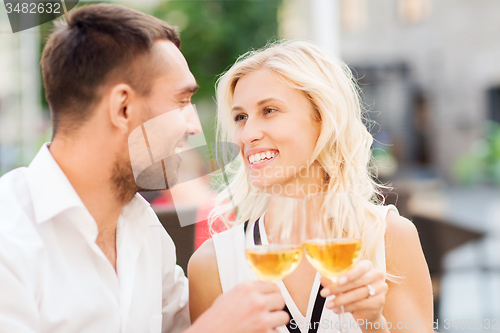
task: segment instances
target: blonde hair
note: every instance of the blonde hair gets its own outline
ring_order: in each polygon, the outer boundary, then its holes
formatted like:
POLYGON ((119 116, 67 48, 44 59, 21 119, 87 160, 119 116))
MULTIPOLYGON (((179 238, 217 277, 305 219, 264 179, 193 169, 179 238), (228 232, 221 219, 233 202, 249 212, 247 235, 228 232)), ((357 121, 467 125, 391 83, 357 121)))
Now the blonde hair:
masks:
MULTIPOLYGON (((363 116, 358 87, 349 68, 345 63, 333 58, 313 44, 303 41, 287 41, 272 44, 260 50, 251 51, 241 56, 231 68, 218 79, 216 95, 218 107, 217 114, 217 142, 233 142, 234 122, 231 116, 232 100, 236 84, 241 77, 261 69, 272 70, 285 85, 303 92, 311 103, 321 124, 321 129, 311 161, 317 160, 327 175, 327 193, 346 192, 350 193, 362 225, 361 232, 362 248, 360 252, 360 258, 371 260, 380 269, 382 264, 376 261, 377 245, 384 236, 387 222, 381 217, 375 204, 380 203, 380 186, 374 181, 370 167, 372 137, 363 122, 363 116)), ((250 218, 252 211, 256 210, 263 213, 266 203, 264 191, 250 186, 245 163, 235 161, 226 166, 225 171, 230 174, 229 186, 223 186, 215 199, 215 207, 208 216, 210 226, 217 219, 221 219, 229 227, 243 223, 250 218), (236 210, 235 221, 230 221, 228 217, 236 210)))

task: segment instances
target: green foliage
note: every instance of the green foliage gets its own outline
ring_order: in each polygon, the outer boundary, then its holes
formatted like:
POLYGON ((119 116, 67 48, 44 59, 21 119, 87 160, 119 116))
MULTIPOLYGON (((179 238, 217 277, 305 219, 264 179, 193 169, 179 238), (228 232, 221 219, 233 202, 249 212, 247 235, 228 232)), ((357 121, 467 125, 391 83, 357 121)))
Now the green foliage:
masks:
POLYGON ((186 58, 195 77, 200 87, 195 99, 201 99, 212 98, 214 94, 214 86, 217 76, 234 63, 239 56, 251 49, 260 48, 277 35, 278 28, 277 17, 277 11, 281 1, 276 0, 258 1, 241 0, 237 1, 211 1, 169 1, 161 2, 152 14, 157 17, 179 27, 182 41, 181 50, 186 58))
MULTIPOLYGON (((217 77, 231 66, 239 56, 250 50, 262 47, 269 41, 276 38, 278 30, 277 13, 282 0, 172 0, 160 2, 148 13, 171 24, 179 27, 182 41, 181 49, 189 64, 190 68, 200 87, 193 99, 194 104, 205 105, 213 99, 215 92, 214 88, 217 77)), ((207 142, 215 142, 214 125, 215 112, 200 116, 207 142)), ((40 52, 43 48, 47 38, 53 28, 53 21, 40 26, 41 39, 40 52)), ((48 113, 48 106, 44 96, 45 91, 42 84, 42 108, 48 113)), ((123 1, 122 5, 135 7, 135 1, 123 1)), ((80 2, 78 6, 91 4, 95 2, 80 2)))
POLYGON ((457 180, 462 184, 471 185, 478 183, 494 183, 500 186, 500 124, 492 121, 487 121, 486 126, 486 137, 474 143, 472 150, 462 155, 457 161, 452 169, 452 173, 457 180))

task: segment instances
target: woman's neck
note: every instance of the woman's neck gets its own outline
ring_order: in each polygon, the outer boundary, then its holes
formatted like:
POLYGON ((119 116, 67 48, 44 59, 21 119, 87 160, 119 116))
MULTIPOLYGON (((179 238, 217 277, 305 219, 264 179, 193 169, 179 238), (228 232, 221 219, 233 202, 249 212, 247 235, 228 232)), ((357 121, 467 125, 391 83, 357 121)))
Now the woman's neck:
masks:
POLYGON ((318 194, 325 191, 328 185, 327 181, 327 177, 325 172, 318 162, 314 162, 308 169, 299 170, 295 177, 283 183, 276 184, 266 189, 266 193, 271 194, 282 195, 291 197, 302 198, 308 195, 318 194))

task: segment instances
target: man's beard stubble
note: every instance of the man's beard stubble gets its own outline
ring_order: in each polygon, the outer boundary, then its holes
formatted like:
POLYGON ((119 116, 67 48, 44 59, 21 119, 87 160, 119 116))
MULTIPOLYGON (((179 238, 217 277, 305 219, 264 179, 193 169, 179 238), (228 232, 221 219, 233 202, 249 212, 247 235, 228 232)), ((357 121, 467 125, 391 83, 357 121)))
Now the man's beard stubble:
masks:
POLYGON ((130 162, 126 163, 122 158, 116 158, 114 164, 111 178, 114 192, 117 199, 121 204, 125 204, 129 202, 133 197, 140 189, 137 185, 134 178, 130 162))
POLYGON ((132 169, 130 159, 117 157, 114 164, 112 175, 112 182, 114 191, 117 199, 120 203, 125 204, 129 202, 138 191, 155 191, 168 189, 173 186, 178 182, 178 173, 179 165, 176 154, 166 158, 140 173, 141 180, 141 184, 147 184, 147 187, 142 187, 137 185, 132 169), (167 179, 167 174, 169 178, 167 179))

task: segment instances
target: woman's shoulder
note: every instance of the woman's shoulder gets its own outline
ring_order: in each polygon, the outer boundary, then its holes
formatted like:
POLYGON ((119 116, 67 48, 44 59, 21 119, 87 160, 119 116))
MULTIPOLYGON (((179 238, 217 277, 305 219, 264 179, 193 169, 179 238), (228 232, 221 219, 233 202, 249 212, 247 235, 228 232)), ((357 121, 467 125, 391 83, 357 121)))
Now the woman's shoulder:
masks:
POLYGON ((402 216, 396 211, 392 210, 388 210, 386 218, 387 228, 386 236, 391 237, 403 237, 405 238, 410 237, 412 238, 418 235, 415 225, 408 219, 402 216))
MULTIPOLYGON (((208 239, 195 251, 190 260, 189 265, 194 267, 195 269, 206 270, 210 272, 217 270, 218 266, 217 259, 217 252, 216 247, 224 247, 229 246, 232 241, 237 234, 243 232, 242 230, 244 226, 242 225, 236 225, 231 228, 221 232, 213 235, 212 238, 208 239)), ((189 272, 189 266, 188 269, 189 272)))
POLYGON ((387 205, 382 205, 370 203, 374 213, 379 215, 384 221, 386 225, 385 240, 395 244, 403 243, 409 239, 418 239, 418 234, 416 229, 414 225, 411 221, 404 217, 400 215, 398 209, 393 204, 387 205))
POLYGON ((370 202, 369 203, 369 209, 374 213, 379 215, 387 221, 388 216, 389 212, 392 212, 399 216, 399 212, 395 205, 391 205, 393 204, 385 205, 377 204, 370 202))
POLYGON ((411 270, 411 266, 417 262, 421 262, 424 257, 417 229, 413 223, 408 219, 393 211, 388 211, 386 219, 387 226, 385 235, 386 259, 388 269, 393 271, 396 275, 403 276, 407 275, 411 270))
POLYGON ((410 220, 400 215, 398 209, 393 204, 385 205, 370 203, 371 208, 373 209, 372 212, 378 215, 383 219, 386 224, 385 238, 390 240, 394 238, 395 240, 399 237, 406 238, 414 238, 416 235, 418 238, 418 234, 414 225, 410 220))
POLYGON ((417 229, 413 223, 408 219, 393 211, 389 211, 387 214, 386 221, 387 224, 385 237, 386 243, 386 247, 392 248, 395 252, 402 250, 406 251, 413 249, 421 251, 421 247, 417 229))
POLYGON ((218 271, 217 264, 215 248, 212 239, 208 239, 197 249, 191 257, 189 261, 188 268, 188 275, 191 280, 191 276, 210 275, 218 275, 218 271))
POLYGON ((190 261, 202 261, 213 258, 215 259, 215 249, 213 239, 211 238, 202 243, 202 245, 195 251, 191 257, 190 261))

